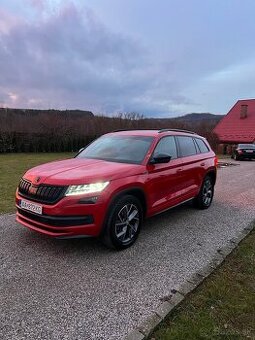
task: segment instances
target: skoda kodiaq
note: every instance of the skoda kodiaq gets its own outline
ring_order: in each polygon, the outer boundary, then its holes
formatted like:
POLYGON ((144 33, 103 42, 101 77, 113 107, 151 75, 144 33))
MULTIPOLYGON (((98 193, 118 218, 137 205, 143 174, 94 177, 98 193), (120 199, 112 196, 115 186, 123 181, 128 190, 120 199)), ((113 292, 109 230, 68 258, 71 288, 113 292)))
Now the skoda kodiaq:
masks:
POLYGON ((117 249, 123 249, 133 244, 138 237, 143 220, 151 216, 190 200, 200 209, 207 209, 212 203, 216 178, 217 158, 205 138, 189 131, 173 129, 153 130, 130 130, 113 132, 102 136, 83 149, 72 159, 56 161, 37 166, 27 171, 21 179, 16 194, 17 221, 33 230, 49 236, 60 238, 87 237, 91 236, 100 237, 107 246, 117 249))

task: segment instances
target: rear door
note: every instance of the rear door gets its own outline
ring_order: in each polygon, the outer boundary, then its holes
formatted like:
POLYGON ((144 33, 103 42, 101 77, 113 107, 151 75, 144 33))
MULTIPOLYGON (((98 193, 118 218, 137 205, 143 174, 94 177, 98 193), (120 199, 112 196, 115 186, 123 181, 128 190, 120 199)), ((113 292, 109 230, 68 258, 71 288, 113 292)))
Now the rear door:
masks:
POLYGON ((185 200, 196 196, 200 188, 201 182, 201 174, 204 170, 205 163, 201 159, 201 155, 197 145, 195 142, 193 137, 189 136, 176 136, 177 144, 178 142, 178 147, 182 162, 182 194, 183 200, 185 200))

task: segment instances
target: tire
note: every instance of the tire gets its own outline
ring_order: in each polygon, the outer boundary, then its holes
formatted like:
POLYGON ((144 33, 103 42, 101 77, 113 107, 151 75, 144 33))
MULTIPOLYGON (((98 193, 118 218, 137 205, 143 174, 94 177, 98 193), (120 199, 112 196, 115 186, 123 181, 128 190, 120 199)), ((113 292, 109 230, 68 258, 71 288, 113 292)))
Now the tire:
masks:
POLYGON ((238 161, 239 159, 239 158, 235 153, 233 159, 234 157, 234 160, 238 161))
POLYGON ((211 176, 206 176, 204 180, 199 193, 197 197, 193 200, 193 204, 196 208, 201 209, 205 209, 209 208, 212 202, 214 193, 214 184, 211 176))
POLYGON ((141 227, 143 220, 143 210, 140 201, 135 197, 131 195, 124 195, 117 199, 111 206, 107 215, 105 225, 101 239, 104 244, 109 248, 112 248, 118 250, 126 249, 127 248, 134 244, 137 239, 140 232, 141 227))

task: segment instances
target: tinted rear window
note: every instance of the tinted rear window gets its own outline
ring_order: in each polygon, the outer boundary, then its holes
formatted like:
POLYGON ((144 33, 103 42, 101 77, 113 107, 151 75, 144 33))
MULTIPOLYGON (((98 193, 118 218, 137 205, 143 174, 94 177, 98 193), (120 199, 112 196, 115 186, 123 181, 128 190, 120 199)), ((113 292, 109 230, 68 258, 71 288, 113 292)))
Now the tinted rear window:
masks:
POLYGON ((255 144, 239 144, 238 147, 244 149, 255 149, 255 144))
POLYGON ((177 136, 178 143, 180 148, 181 155, 182 157, 194 155, 198 152, 196 152, 196 147, 192 137, 184 136, 177 136))
POLYGON ((209 149, 203 140, 199 138, 195 138, 196 141, 198 145, 200 152, 203 153, 209 152, 209 149))

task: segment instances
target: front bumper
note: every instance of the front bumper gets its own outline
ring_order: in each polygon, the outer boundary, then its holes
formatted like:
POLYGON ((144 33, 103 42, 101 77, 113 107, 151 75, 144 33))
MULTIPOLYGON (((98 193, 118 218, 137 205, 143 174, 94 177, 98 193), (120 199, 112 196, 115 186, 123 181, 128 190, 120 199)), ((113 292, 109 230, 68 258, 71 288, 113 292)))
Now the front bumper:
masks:
MULTIPOLYGON (((99 198, 97 202, 93 204, 87 204, 81 203, 81 197, 65 197, 54 205, 48 205, 41 203, 43 211, 42 215, 25 210, 20 207, 20 203, 21 199, 25 199, 17 191, 16 196, 16 204, 17 210, 16 217, 16 221, 34 231, 53 237, 62 238, 74 237, 97 236, 100 234, 104 219, 107 207, 105 202, 103 199, 99 198)), ((37 201, 33 203, 40 204, 37 201)), ((31 199, 30 202, 34 202, 31 199)))

